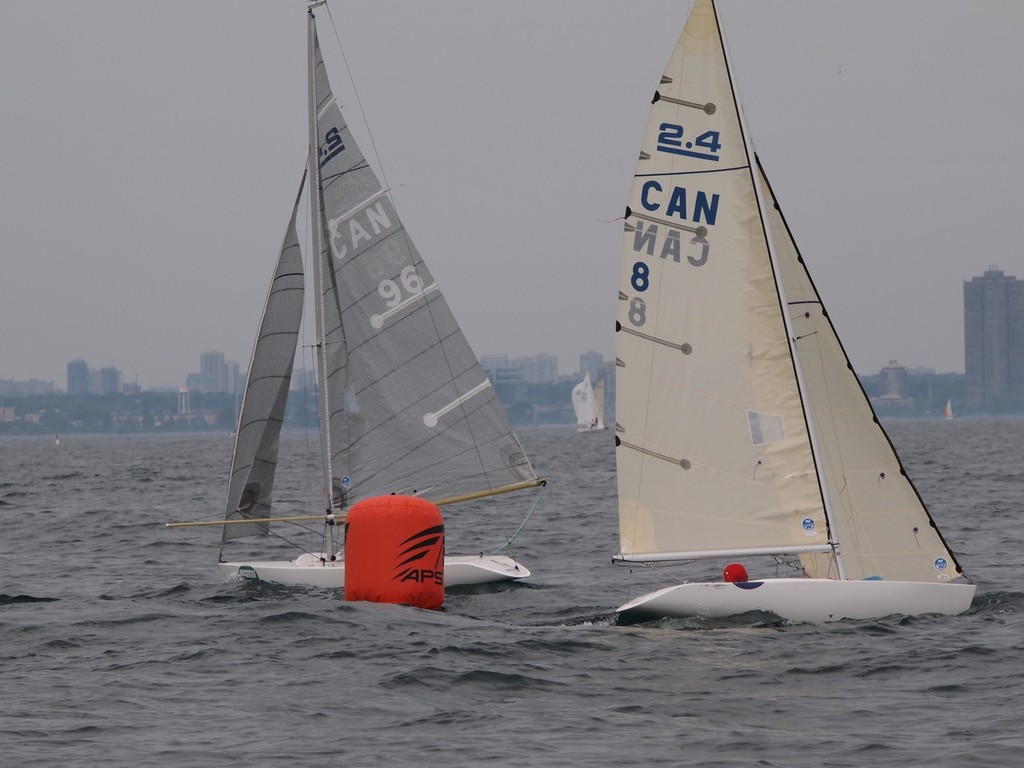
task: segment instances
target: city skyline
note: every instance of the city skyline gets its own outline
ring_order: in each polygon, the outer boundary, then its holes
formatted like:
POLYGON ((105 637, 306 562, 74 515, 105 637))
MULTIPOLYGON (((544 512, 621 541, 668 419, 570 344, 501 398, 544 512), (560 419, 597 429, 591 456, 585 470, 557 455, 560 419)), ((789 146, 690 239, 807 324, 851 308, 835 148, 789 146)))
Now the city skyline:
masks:
MULTIPOLYGON (((232 371, 238 394, 243 391, 246 371, 235 361, 227 360, 225 354, 217 350, 207 350, 199 355, 200 371, 190 371, 184 374, 181 381, 152 385, 143 385, 137 377, 129 381, 124 370, 111 365, 93 369, 85 359, 77 358, 67 363, 63 381, 36 378, 26 379, 0 376, 0 396, 4 395, 3 384, 9 389, 14 386, 19 395, 61 391, 70 394, 107 394, 116 391, 172 391, 183 390, 234 393, 236 389, 226 385, 219 387, 208 382, 209 371, 204 371, 204 361, 212 355, 221 358, 225 366, 232 371), (93 384, 72 392, 72 367, 79 367, 83 371, 79 374, 93 384), (116 389, 111 383, 115 378, 118 383, 116 389)), ((575 380, 589 374, 594 381, 598 378, 599 372, 612 366, 615 358, 592 349, 577 355, 577 365, 570 371, 563 370, 557 360, 557 356, 545 353, 517 356, 499 353, 480 356, 481 366, 489 375, 497 369, 522 369, 525 383, 553 383, 571 379, 575 380)), ((963 374, 962 371, 937 371, 934 367, 919 365, 906 365, 894 358, 875 371, 859 371, 858 375, 867 376, 883 374, 887 368, 897 367, 912 372, 952 373, 963 374)), ((292 373, 293 387, 301 386, 301 382, 316 379, 313 367, 301 368, 297 366, 292 373)))
MULTIPOLYGON (((5 377, 61 381, 66 362, 78 357, 119 368, 145 386, 173 385, 191 365, 199 346, 247 361, 268 282, 306 155, 303 9, 273 2, 142 4, 111 0, 52 9, 40 4, 0 3, 0 60, 6 73, 3 124, 5 271, 0 287, 0 337, 5 377), (46 56, 39 55, 34 29, 47 29, 46 56)), ((338 30, 359 94, 351 88, 333 33, 322 36, 328 68, 358 139, 392 191, 403 220, 478 356, 498 350, 521 356, 544 347, 566 366, 579 349, 594 348, 611 358, 622 216, 647 107, 690 4, 669 0, 645 0, 642 25, 634 4, 608 4, 597 15, 584 0, 503 4, 440 0, 394 10, 368 1, 348 4, 338 30)), ((1024 105, 1012 97, 1024 55, 1014 36, 1024 23, 1024 5, 990 0, 982 11, 954 0, 770 3, 719 1, 753 140, 812 274, 857 371, 877 371, 891 359, 944 371, 964 371, 961 283, 993 263, 1009 275, 1024 275, 1024 254, 1016 246, 1014 202, 1024 196, 1018 162, 992 147, 1015 146, 1024 105)))

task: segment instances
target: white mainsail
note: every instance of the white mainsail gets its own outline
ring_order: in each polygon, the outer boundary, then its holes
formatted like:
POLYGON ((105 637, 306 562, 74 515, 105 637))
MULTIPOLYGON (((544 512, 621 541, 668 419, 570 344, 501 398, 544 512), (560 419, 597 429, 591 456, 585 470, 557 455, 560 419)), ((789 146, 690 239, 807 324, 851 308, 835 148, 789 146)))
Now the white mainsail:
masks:
POLYGON ((766 549, 785 553, 828 545, 824 511, 767 244, 739 118, 713 8, 709 2, 697 2, 665 72, 650 114, 629 199, 616 325, 616 431, 621 553, 635 558, 684 559, 704 553, 766 549))
POLYGON ((960 613, 969 607, 974 592, 910 482, 855 375, 785 223, 775 197, 755 158, 735 91, 713 0, 696 1, 653 100, 627 208, 616 327, 616 433, 621 561, 643 562, 771 556, 777 561, 799 555, 802 578, 751 580, 737 575, 738 588, 711 582, 678 585, 631 600, 618 611, 635 615, 729 615, 750 610, 771 610, 789 618, 825 620, 921 612, 960 613))
POLYGON ((583 381, 579 382, 572 390, 571 397, 576 417, 578 430, 588 430, 596 427, 598 415, 594 390, 592 386, 589 373, 587 373, 583 381))

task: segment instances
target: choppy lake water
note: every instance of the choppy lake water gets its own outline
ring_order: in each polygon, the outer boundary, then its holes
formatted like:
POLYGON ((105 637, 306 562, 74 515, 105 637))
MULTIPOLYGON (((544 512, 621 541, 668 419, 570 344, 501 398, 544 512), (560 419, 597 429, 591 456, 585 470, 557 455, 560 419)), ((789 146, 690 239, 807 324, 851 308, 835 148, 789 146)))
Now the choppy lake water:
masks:
MULTIPOLYGON (((978 591, 972 610, 959 617, 899 618, 822 626, 669 620, 628 627, 615 626, 613 609, 635 593, 672 583, 674 575, 611 566, 617 539, 612 433, 578 435, 571 427, 519 431, 535 467, 552 481, 518 543, 517 554, 534 573, 528 583, 450 594, 441 613, 342 601, 336 592, 222 581, 216 571, 218 529, 165 530, 167 521, 215 516, 223 503, 231 437, 227 434, 135 437, 81 436, 0 439, 0 667, 2 674, 0 730, 3 764, 13 766, 288 766, 317 764, 379 766, 847 766, 1005 766, 1018 764, 1024 743, 1024 592, 1021 585, 1024 420, 887 421, 911 477, 978 591)), ((284 448, 300 453, 306 437, 288 433, 284 448)), ((281 488, 298 487, 300 478, 284 476, 281 488)))

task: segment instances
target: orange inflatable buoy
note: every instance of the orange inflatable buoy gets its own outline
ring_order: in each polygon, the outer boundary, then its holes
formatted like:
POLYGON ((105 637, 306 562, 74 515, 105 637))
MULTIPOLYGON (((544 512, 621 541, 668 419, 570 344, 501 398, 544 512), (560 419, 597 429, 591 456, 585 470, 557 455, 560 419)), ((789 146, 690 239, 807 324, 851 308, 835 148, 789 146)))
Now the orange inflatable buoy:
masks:
POLYGON ((417 497, 390 495, 365 499, 355 504, 347 514, 345 544, 345 599, 349 601, 365 601, 404 604, 427 609, 440 609, 444 599, 444 530, 442 513, 436 505, 417 497))

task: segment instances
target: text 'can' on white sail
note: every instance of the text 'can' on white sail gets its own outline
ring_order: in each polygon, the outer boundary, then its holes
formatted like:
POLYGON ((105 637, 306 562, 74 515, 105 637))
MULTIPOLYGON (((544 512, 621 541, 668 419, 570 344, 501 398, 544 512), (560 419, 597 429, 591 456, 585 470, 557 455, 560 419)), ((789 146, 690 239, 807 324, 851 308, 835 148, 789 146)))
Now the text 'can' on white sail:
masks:
POLYGON ((928 613, 957 614, 969 609, 974 592, 903 469, 846 356, 750 143, 713 0, 697 0, 655 92, 628 201, 623 244, 616 326, 616 449, 621 563, 753 560, 726 572, 745 576, 671 586, 631 600, 617 610, 624 621, 669 616, 726 616, 752 611, 772 612, 784 618, 813 621, 928 613))

